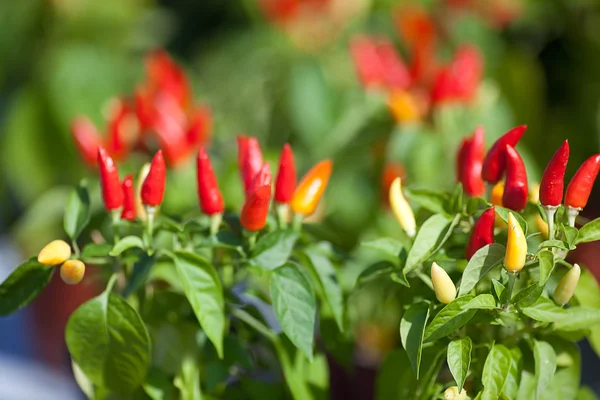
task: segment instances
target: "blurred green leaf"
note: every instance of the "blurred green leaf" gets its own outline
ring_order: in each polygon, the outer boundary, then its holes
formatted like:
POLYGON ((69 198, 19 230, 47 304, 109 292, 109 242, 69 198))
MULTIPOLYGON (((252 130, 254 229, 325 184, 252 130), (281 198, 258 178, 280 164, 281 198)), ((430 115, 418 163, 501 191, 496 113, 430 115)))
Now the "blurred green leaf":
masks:
POLYGON ((64 229, 67 234, 72 240, 76 240, 89 222, 90 218, 90 200, 86 182, 82 181, 79 186, 72 191, 67 201, 64 218, 64 229))
POLYGON ((412 304, 405 312, 400 323, 400 334, 402 345, 406 351, 414 372, 417 379, 419 379, 420 366, 421 362, 423 340, 424 336, 425 328, 429 314, 430 304, 425 302, 412 304))
POLYGON ((0 316, 4 316, 9 315, 30 304, 43 290, 49 282, 56 268, 40 264, 35 257, 33 257, 16 268, 0 286, 0 316))

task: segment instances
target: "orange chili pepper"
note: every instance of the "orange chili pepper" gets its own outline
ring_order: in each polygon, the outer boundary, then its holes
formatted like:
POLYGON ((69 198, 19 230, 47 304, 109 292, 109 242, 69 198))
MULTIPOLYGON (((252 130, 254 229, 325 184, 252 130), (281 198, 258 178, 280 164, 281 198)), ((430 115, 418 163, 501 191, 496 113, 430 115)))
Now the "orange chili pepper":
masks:
POLYGON ((296 214, 300 214, 306 216, 312 214, 315 210, 327 186, 332 170, 332 160, 323 160, 312 167, 302 179, 295 191, 291 204, 291 208, 296 214))

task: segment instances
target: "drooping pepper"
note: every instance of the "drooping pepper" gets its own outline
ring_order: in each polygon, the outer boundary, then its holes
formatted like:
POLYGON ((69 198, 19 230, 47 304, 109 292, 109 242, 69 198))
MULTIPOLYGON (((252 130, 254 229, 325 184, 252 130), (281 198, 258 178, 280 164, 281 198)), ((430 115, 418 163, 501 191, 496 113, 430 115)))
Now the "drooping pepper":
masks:
POLYGON ((97 161, 98 149, 102 144, 101 138, 96 128, 88 118, 82 117, 78 117, 71 124, 70 128, 74 141, 80 155, 87 164, 91 166, 97 166, 97 161))
POLYGON ((251 232, 255 232, 263 229, 266 224, 268 215, 271 196, 271 184, 256 187, 253 191, 250 192, 243 206, 240 217, 240 222, 243 228, 251 232))
POLYGON ((523 210, 527 204, 528 198, 528 183, 526 169, 523 160, 516 150, 508 144, 505 151, 506 157, 506 172, 507 170, 505 185, 502 202, 505 207, 516 211, 523 210))
POLYGON ((433 262, 431 268, 431 278, 436 297, 442 304, 447 304, 453 301, 456 297, 457 292, 454 284, 452 280, 445 270, 438 265, 437 263, 433 262))
POLYGON ((133 179, 133 175, 129 174, 131 175, 126 176, 122 184, 122 188, 124 196, 124 204, 123 209, 121 215, 121 219, 132 221, 136 219, 135 191, 133 179))
POLYGON ((577 286, 578 282, 580 278, 581 270, 579 264, 574 264, 572 268, 567 272, 559 282, 554 292, 554 299, 557 304, 563 306, 569 302, 573 295, 577 286))
POLYGON ((486 245, 494 243, 494 232, 495 212, 495 208, 491 207, 483 212, 474 225, 472 231, 469 241, 466 248, 466 257, 469 261, 477 251, 486 245))
POLYGON ((569 147, 568 140, 565 140, 559 149, 554 154, 543 173, 540 185, 539 199, 542 206, 548 206, 557 207, 562 203, 564 187, 564 177, 569 156, 569 147))
POLYGON ((238 148, 238 163, 246 195, 249 194, 250 187, 255 176, 263 166, 263 157, 259 142, 256 137, 249 137, 241 135, 237 136, 238 148))
POLYGON ((158 206, 162 203, 164 196, 166 180, 166 167, 162 151, 160 149, 152 159, 149 172, 142 185, 141 196, 142 202, 145 206, 154 207, 158 206))
POLYGON ((478 126, 473 133, 472 137, 463 139, 459 150, 457 164, 457 175, 459 182, 461 182, 464 190, 469 196, 474 197, 482 196, 485 192, 485 184, 481 176, 482 165, 485 152, 485 145, 484 130, 483 126, 478 126))
POLYGON ((569 184, 566 191, 565 198, 566 213, 568 217, 569 225, 573 227, 575 226, 575 220, 578 214, 587 204, 595 180, 600 170, 600 154, 596 154, 585 161, 576 172, 569 184))
POLYGON ((99 166, 102 195, 105 207, 109 211, 117 210, 123 207, 124 198, 117 168, 113 160, 104 149, 100 147, 98 150, 97 161, 99 166))
POLYGON ((73 285, 77 284, 81 282, 85 274, 85 265, 82 261, 78 260, 68 260, 62 264, 60 268, 60 274, 61 278, 66 284, 73 285))
POLYGON ((501 180, 506 167, 506 156, 505 158, 506 144, 515 147, 521 138, 527 127, 526 125, 521 125, 510 130, 497 140, 490 149, 485 156, 482 168, 482 179, 490 184, 494 184, 501 180))
POLYGON ((224 209, 224 203, 210 159, 204 147, 201 147, 198 153, 197 160, 197 187, 200 206, 203 213, 207 215, 221 214, 224 209))
POLYGON ((65 241, 61 240, 54 240, 46 245, 39 253, 37 259, 39 263, 49 266, 53 266, 61 264, 70 258, 71 254, 71 249, 69 245, 65 241))
POLYGON ((296 171, 293 153, 290 145, 286 143, 283 147, 280 158, 279 168, 275 184, 275 193, 274 198, 277 203, 286 204, 292 200, 296 186, 296 171))
POLYGON ((527 241, 521 226, 512 213, 509 213, 508 218, 508 237, 504 262, 505 268, 510 272, 515 273, 521 271, 525 264, 527 253, 527 241))
POLYGON ((403 194, 401 188, 401 179, 399 177, 395 179, 390 187, 389 198, 390 205, 395 216, 400 225, 409 236, 412 237, 416 234, 416 223, 413 211, 403 194))
POLYGON ((299 215, 306 216, 313 214, 327 186, 333 167, 332 161, 327 159, 315 164, 304 176, 298 185, 294 193, 291 203, 291 207, 293 212, 299 215))

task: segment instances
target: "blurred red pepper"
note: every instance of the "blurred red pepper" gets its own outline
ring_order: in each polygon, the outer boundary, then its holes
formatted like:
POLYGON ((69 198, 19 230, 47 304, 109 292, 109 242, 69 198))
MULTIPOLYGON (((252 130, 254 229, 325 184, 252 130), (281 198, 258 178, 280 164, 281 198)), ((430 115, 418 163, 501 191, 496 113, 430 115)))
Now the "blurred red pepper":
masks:
POLYGON ((431 99, 433 104, 438 104, 442 102, 467 101, 472 100, 475 95, 482 77, 483 69, 483 59, 479 51, 476 47, 469 45, 462 45, 456 52, 450 64, 444 67, 439 71, 432 88, 431 99))
POLYGON ((141 193, 142 205, 154 207, 158 206, 162 203, 164 196, 166 180, 166 168, 162 150, 159 150, 155 155, 152 160, 149 172, 142 185, 141 193))
POLYGON ((576 172, 569 184, 567 188, 564 202, 566 206, 576 209, 581 209, 586 206, 595 180, 600 169, 600 154, 596 154, 585 161, 576 172))
POLYGON ((291 207, 294 213, 306 216, 313 214, 327 186, 332 170, 333 165, 331 160, 323 160, 315 165, 307 172, 298 185, 296 189, 291 203, 291 207))
POLYGON ((555 207, 560 205, 563 199, 564 185, 564 178, 569 156, 569 147, 568 140, 565 140, 559 149, 555 153, 549 162, 542 176, 539 193, 539 199, 542 206, 550 206, 555 207))
POLYGON ((469 261, 477 251, 486 245, 494 243, 495 208, 491 207, 483 212, 474 224, 469 241, 466 248, 466 257, 469 261))
POLYGON ((117 210, 123 207, 124 197, 120 181, 117 167, 113 160, 103 147, 98 147, 97 159, 100 175, 100 180, 104 204, 106 209, 109 211, 117 210))
POLYGON ((398 53, 392 42, 385 38, 377 40, 376 46, 377 56, 382 68, 382 74, 383 80, 388 90, 403 90, 409 87, 411 83, 411 79, 410 72, 398 53))
POLYGON ((123 99, 113 99, 110 103, 107 130, 106 149, 115 159, 120 160, 126 157, 130 151, 134 143, 138 141, 139 135, 139 126, 133 105, 123 99))
POLYGON ((266 224, 268 215, 271 196, 271 186, 270 183, 267 185, 257 186, 253 191, 249 193, 241 211, 240 220, 242 227, 248 231, 253 232, 263 229, 266 224))
POLYGON ((209 215, 219 214, 223 212, 224 208, 224 202, 221 193, 219 189, 217 180, 208 155, 204 147, 201 147, 198 153, 197 162, 197 183, 198 195, 200 202, 200 206, 204 214, 209 215))
POLYGON ((256 137, 249 137, 242 135, 238 135, 237 139, 238 143, 238 162, 243 182, 246 195, 248 195, 252 183, 255 176, 256 176, 263 166, 263 158, 259 142, 256 137))
POLYGON ((272 177, 270 167, 268 163, 264 163, 260 170, 255 176, 250 186, 249 192, 254 191, 257 187, 267 185, 271 185, 272 177))
POLYGON ((296 185, 296 170, 293 152, 291 147, 288 143, 284 144, 280 157, 279 167, 275 185, 275 193, 274 198, 277 203, 286 204, 292 200, 296 185))
POLYGON ((527 204, 528 198, 528 184, 526 170, 525 166, 521 157, 515 149, 511 145, 506 145, 506 177, 504 191, 502 200, 503 206, 516 211, 523 210, 527 204))
POLYGON ((188 125, 186 136, 188 144, 194 151, 196 147, 207 143, 210 138, 210 133, 212 118, 211 110, 207 107, 200 106, 193 111, 188 125))
POLYGON ((494 184, 501 180, 506 168, 506 158, 505 153, 507 144, 508 145, 515 147, 521 138, 527 127, 526 125, 521 125, 510 130, 497 140, 492 146, 485 156, 482 168, 482 178, 490 184, 494 184))
POLYGON ((459 182, 461 182, 465 191, 469 196, 474 197, 482 196, 485 192, 485 184, 481 176, 482 165, 485 152, 485 146, 484 129, 482 126, 478 126, 473 133, 472 137, 468 138, 464 138, 459 149, 458 157, 457 174, 459 182))
POLYGON ((102 139, 93 123, 87 117, 78 117, 71 123, 71 132, 77 148, 81 156, 86 163, 91 166, 97 166, 98 162, 98 148, 102 146, 102 139))
POLYGON ((175 63, 166 51, 161 49, 153 52, 148 56, 146 63, 146 69, 148 77, 148 83, 152 89, 171 95, 184 108, 188 106, 190 98, 190 85, 183 70, 175 63))
POLYGON ((121 219, 130 221, 134 221, 136 218, 135 193, 135 189, 133 179, 133 175, 127 175, 123 181, 122 186, 123 193, 124 197, 124 204, 123 209, 121 215, 121 219))

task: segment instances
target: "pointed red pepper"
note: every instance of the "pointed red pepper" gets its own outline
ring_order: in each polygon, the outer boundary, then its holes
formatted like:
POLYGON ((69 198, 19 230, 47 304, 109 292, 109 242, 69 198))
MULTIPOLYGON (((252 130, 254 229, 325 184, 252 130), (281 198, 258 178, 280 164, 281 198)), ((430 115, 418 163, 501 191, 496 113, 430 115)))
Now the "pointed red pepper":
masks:
POLYGON ((103 147, 98 148, 97 159, 100 175, 100 180, 104 204, 106 209, 109 211, 117 210, 123 207, 124 198, 119 176, 118 170, 112 158, 111 158, 103 147))
POLYGON ((458 154, 458 163, 457 168, 458 178, 467 194, 472 197, 482 196, 485 191, 485 184, 481 176, 481 171, 485 150, 484 127, 478 126, 473 133, 472 137, 463 139, 458 154))
POLYGON ((88 118, 84 117, 78 117, 71 123, 71 132, 77 148, 81 156, 86 163, 91 166, 96 166, 98 158, 98 148, 102 146, 102 140, 96 128, 88 118))
POLYGON ((274 197, 276 202, 282 204, 287 204, 292 200, 296 185, 297 180, 293 152, 290 145, 286 143, 283 147, 280 158, 279 167, 275 185, 275 193, 274 197))
POLYGON ((560 205, 563 199, 564 185, 564 178, 569 156, 569 147, 568 140, 565 140, 561 146, 552 157, 543 173, 540 185, 539 198, 542 206, 550 206, 555 207, 560 205))
POLYGON ((564 202, 566 206, 576 209, 581 209, 586 206, 595 180, 600 170, 600 154, 596 154, 585 161, 577 171, 571 180, 567 188, 564 202))
POLYGON ((521 125, 510 130, 497 140, 490 149, 485 157, 482 168, 482 179, 490 184, 494 184, 501 180, 506 168, 506 158, 505 153, 507 144, 508 145, 515 147, 520 140, 527 127, 526 125, 521 125))
POLYGON ((350 45, 350 51, 357 74, 363 86, 367 88, 370 88, 383 86, 384 81, 382 67, 379 57, 377 53, 377 48, 373 39, 365 36, 359 36, 352 39, 350 45))
POLYGON ((260 171, 263 166, 263 159, 261 149, 258 141, 256 137, 247 137, 240 134, 237 139, 238 141, 238 161, 246 195, 249 194, 251 184, 256 174, 260 171))
POLYGON ((495 208, 491 207, 483 212, 475 223, 468 243, 466 249, 466 257, 469 261, 477 251, 486 245, 494 243, 495 208))
POLYGON ((266 224, 268 215, 271 196, 271 184, 256 187, 248 196, 244 204, 241 212, 240 221, 242 227, 248 231, 254 232, 263 229, 266 224))
POLYGON ((480 82, 483 70, 483 61, 478 49, 469 45, 464 45, 458 49, 449 65, 441 69, 437 76, 432 89, 431 99, 433 104, 437 104, 442 102, 461 101, 470 101, 475 95, 480 82))
POLYGON ((204 147, 201 147, 198 154, 197 161, 197 184, 200 206, 204 214, 209 215, 219 214, 223 212, 224 208, 224 202, 221 193, 219 189, 217 180, 208 155, 204 147))
POLYGON ((271 185, 272 177, 270 167, 268 163, 264 163, 260 170, 255 176, 251 184, 249 191, 250 192, 254 191, 259 186, 271 185))
POLYGON ((166 168, 162 150, 159 150, 155 155, 152 160, 149 172, 142 185, 141 194, 142 204, 153 207, 159 206, 162 203, 164 196, 166 180, 166 168))
POLYGON ((133 179, 133 175, 127 175, 123 181, 122 186, 123 193, 124 197, 124 203, 123 210, 121 214, 121 219, 130 221, 134 221, 136 218, 135 195, 135 191, 133 179))
POLYGON ((400 57, 392 42, 386 38, 377 41, 376 50, 382 70, 382 76, 387 89, 402 90, 407 89, 411 83, 411 78, 409 70, 400 57))
POLYGON ((502 199, 503 206, 512 210, 519 211, 524 209, 527 204, 528 198, 528 184, 526 170, 523 160, 516 150, 511 145, 506 145, 506 178, 504 191, 502 199))

